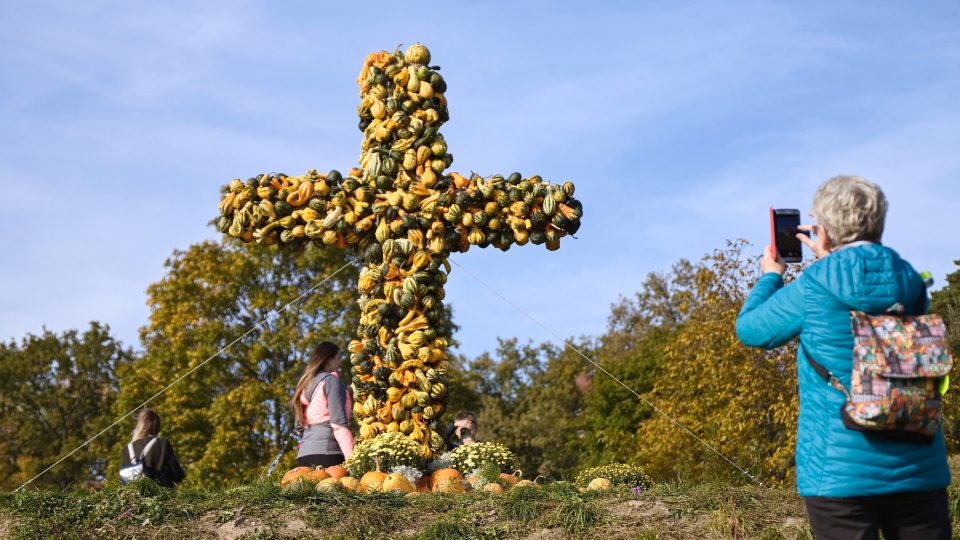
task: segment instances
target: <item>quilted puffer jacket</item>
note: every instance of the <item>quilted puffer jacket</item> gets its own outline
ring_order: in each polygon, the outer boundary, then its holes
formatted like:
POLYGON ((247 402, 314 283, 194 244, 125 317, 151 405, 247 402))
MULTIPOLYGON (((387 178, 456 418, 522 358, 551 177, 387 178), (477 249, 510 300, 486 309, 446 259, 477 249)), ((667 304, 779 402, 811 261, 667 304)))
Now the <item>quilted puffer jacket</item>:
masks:
POLYGON ((850 320, 851 309, 881 315, 898 302, 905 306, 907 314, 923 314, 927 308, 926 289, 918 273, 892 249, 877 244, 862 242, 836 251, 811 265, 796 280, 785 286, 779 274, 769 273, 762 276, 746 300, 737 321, 737 336, 747 345, 768 348, 777 347, 799 335, 799 348, 797 365, 800 403, 796 453, 797 486, 800 496, 853 497, 934 490, 950 484, 942 428, 931 445, 882 439, 873 434, 845 429, 840 414, 845 396, 819 377, 806 358, 808 354, 850 388, 853 339, 850 320))

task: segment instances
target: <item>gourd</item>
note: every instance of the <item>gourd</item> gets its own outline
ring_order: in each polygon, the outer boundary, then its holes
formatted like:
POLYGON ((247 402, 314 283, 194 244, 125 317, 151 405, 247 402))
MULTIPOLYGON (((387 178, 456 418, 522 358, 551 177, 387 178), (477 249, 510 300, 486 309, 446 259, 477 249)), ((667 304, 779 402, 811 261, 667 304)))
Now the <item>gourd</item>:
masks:
POLYGON ((605 478, 595 478, 587 485, 587 490, 593 490, 604 491, 612 489, 612 485, 611 481, 605 478))
POLYGON ((285 488, 297 481, 301 479, 302 476, 313 471, 312 467, 307 467, 297 467, 286 472, 281 479, 280 486, 281 488, 285 488))
POLYGON ((416 492, 415 486, 403 475, 399 473, 392 473, 387 475, 382 484, 382 491, 386 492, 399 491, 406 493, 416 492))
POLYGON ((359 483, 359 491, 368 492, 382 491, 384 482, 387 476, 387 474, 380 471, 369 471, 362 476, 359 483))

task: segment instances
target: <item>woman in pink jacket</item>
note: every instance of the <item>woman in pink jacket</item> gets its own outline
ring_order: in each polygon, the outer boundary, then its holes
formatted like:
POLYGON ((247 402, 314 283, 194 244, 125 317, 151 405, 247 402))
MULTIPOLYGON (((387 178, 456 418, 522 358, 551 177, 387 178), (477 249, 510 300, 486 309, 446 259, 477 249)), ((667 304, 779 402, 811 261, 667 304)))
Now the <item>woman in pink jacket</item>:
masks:
POLYGON ((320 466, 327 467, 340 464, 352 454, 354 441, 348 424, 352 411, 351 399, 347 388, 340 380, 338 371, 342 362, 339 348, 332 343, 322 342, 313 351, 291 401, 294 411, 297 425, 302 427, 303 431, 296 461, 297 466, 320 466))

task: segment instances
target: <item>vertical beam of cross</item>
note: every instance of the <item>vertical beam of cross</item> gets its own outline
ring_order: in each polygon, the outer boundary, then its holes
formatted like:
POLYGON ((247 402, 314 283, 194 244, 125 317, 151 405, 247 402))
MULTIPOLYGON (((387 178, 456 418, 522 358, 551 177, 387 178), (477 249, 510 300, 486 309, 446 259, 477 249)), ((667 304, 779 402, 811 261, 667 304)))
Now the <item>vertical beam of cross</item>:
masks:
POLYGON ((430 51, 416 43, 403 53, 380 51, 366 56, 358 80, 362 98, 358 110, 363 137, 360 167, 351 169, 345 178, 335 169, 324 175, 314 170, 297 177, 266 173, 243 182, 237 179, 224 188, 216 227, 222 232, 245 241, 279 245, 291 249, 332 246, 359 249, 363 263, 358 282, 361 316, 355 339, 349 343, 353 372, 354 413, 359 423, 360 440, 385 432, 400 432, 418 442, 426 459, 444 449, 439 420, 446 407, 449 331, 444 325, 444 290, 451 252, 466 252, 471 246, 508 248, 531 243, 556 250, 563 236, 577 232, 583 211, 570 182, 552 185, 537 176, 524 178, 519 174, 466 177, 455 172, 444 173, 454 160, 439 129, 447 119, 446 83, 430 60, 430 51))

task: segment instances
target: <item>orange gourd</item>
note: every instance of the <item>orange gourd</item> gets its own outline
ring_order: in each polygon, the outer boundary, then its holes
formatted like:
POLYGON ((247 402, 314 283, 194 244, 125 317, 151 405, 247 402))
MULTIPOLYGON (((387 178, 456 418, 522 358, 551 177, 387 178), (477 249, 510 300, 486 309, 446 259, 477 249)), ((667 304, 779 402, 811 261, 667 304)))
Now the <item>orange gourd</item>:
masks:
POLYGON ((399 491, 406 493, 416 492, 416 488, 406 477, 399 473, 392 473, 387 475, 382 484, 382 489, 384 492, 399 491))
POLYGON ((482 490, 486 492, 498 493, 502 493, 504 490, 500 484, 496 483, 488 483, 483 486, 482 490))
POLYGON ((423 475, 417 482, 417 492, 431 492, 431 476, 427 475, 423 475))
POLYGON ((286 472, 282 478, 280 484, 281 488, 285 488, 300 479, 304 475, 314 470, 309 467, 297 467, 286 472))
POLYGON ((451 468, 445 468, 434 472, 431 478, 432 491, 436 493, 461 493, 465 491, 465 484, 463 475, 455 469, 451 468))
POLYGON ((383 488, 383 484, 387 476, 386 474, 380 471, 371 471, 366 473, 361 477, 359 485, 360 491, 367 492, 381 491, 383 488))
POLYGON ((321 468, 318 468, 305 473, 302 476, 303 480, 313 483, 318 483, 331 477, 327 474, 325 470, 321 468))
POLYGON ((325 470, 328 475, 333 478, 340 479, 349 476, 348 471, 341 465, 336 465, 325 468, 325 470))
POLYGON ((431 485, 435 485, 439 482, 446 479, 451 478, 456 478, 461 481, 465 481, 463 475, 457 470, 453 468, 445 468, 435 471, 431 476, 431 485))

